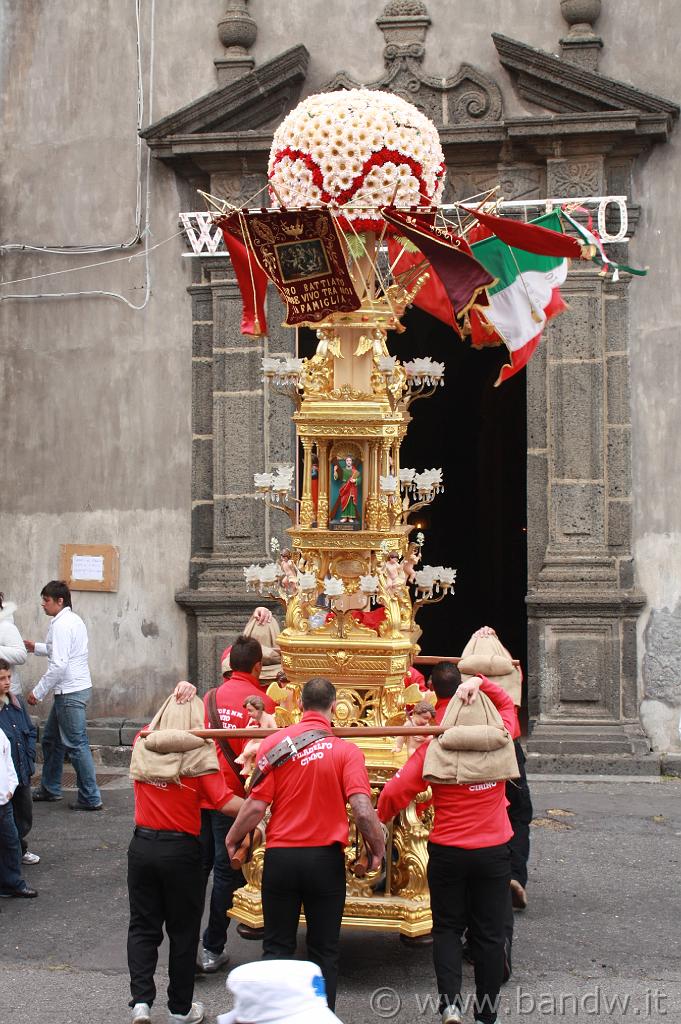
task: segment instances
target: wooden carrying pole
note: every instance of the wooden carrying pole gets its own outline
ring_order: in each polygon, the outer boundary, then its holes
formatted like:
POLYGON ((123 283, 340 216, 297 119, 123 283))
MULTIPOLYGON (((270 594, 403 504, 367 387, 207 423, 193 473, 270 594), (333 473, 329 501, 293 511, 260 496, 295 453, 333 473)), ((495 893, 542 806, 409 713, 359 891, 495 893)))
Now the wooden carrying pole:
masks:
MULTIPOLYGON (((375 737, 418 736, 430 737, 442 734, 445 730, 442 726, 422 727, 360 727, 349 728, 330 728, 331 734, 337 737, 344 738, 375 737)), ((285 726, 279 729, 273 728, 211 729, 196 729, 188 730, 191 734, 202 738, 217 739, 235 739, 239 738, 254 739, 261 739, 282 731, 285 726)), ((141 738, 150 735, 150 730, 145 729, 140 732, 141 738)))

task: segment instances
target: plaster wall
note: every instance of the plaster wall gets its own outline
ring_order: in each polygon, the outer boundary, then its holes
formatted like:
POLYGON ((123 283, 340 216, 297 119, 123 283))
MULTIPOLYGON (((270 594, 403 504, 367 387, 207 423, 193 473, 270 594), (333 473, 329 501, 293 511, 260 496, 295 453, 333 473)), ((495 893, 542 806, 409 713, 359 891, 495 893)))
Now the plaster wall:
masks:
MULTIPOLYGON (((171 239, 149 254, 150 295, 143 311, 105 295, 0 301, 0 421, 3 489, 0 501, 0 587, 20 605, 18 623, 27 634, 45 631, 37 597, 41 584, 56 574, 59 542, 113 542, 121 548, 121 581, 118 595, 80 594, 76 600, 90 627, 96 698, 92 714, 145 714, 186 667, 186 622, 172 595, 187 582, 191 457, 191 345, 190 262, 177 232, 177 210, 194 208, 195 200, 172 171, 152 160, 149 180, 151 245, 171 239)), ((0 5, 3 161, 0 167, 3 242, 41 244, 118 243, 134 234, 136 172, 136 41, 134 0, 52 0, 19 5, 6 0, 0 5)), ((681 696, 681 504, 677 439, 681 434, 681 366, 678 238, 681 218, 675 191, 680 145, 678 131, 637 165, 635 196, 643 212, 629 252, 632 263, 651 265, 651 274, 631 287, 631 400, 633 421, 634 550, 637 578, 649 601, 639 623, 640 687, 644 725, 658 748, 675 747, 681 696)), ((375 0, 328 4, 328 0, 250 0, 249 9, 259 28, 252 54, 257 65, 302 41, 312 55, 304 92, 313 92, 341 69, 367 81, 381 75, 383 38, 374 23, 385 3, 375 0)), ((506 115, 521 115, 530 109, 515 94, 489 37, 493 30, 555 53, 567 29, 556 0, 427 0, 431 20, 424 69, 432 75, 452 75, 463 60, 478 66, 502 86, 506 115)), ((216 87, 214 60, 225 54, 215 29, 227 6, 223 0, 155 0, 153 82, 150 96, 151 0, 140 0, 146 125, 216 87)), ((604 40, 600 71, 676 101, 681 97, 681 71, 675 58, 680 15, 674 0, 605 0, 596 28, 604 40)), ((3 282, 67 270, 67 274, 2 287, 1 294, 115 290, 136 306, 145 302, 147 277, 143 257, 88 269, 78 269, 121 253, 62 256, 27 251, 2 255, 3 282)), ((142 151, 142 193, 146 195, 146 146, 142 151)), ((30 683, 39 675, 34 661, 24 675, 30 683)))

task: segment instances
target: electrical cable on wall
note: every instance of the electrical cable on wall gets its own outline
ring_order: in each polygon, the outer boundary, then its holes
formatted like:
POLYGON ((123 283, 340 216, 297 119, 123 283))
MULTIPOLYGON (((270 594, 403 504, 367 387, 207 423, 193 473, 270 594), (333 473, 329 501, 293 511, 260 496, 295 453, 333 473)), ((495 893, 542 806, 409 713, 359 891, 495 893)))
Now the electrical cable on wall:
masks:
MULTIPOLYGON (((135 0, 136 37, 137 92, 136 145, 136 183, 135 232, 132 238, 124 242, 109 244, 63 245, 59 246, 36 244, 27 242, 11 243, 0 243, 0 251, 12 252, 19 251, 36 251, 61 255, 122 250, 134 247, 141 241, 142 235, 142 140, 139 134, 144 125, 144 94, 141 43, 141 0, 135 0)), ((153 13, 154 1, 152 5, 152 15, 151 32, 153 40, 153 13)))
MULTIPOLYGON (((114 251, 133 247, 143 240, 144 248, 142 253, 89 265, 0 283, 2 287, 24 282, 105 265, 112 262, 143 256, 145 261, 145 296, 141 304, 133 303, 122 294, 104 289, 54 293, 21 293, 5 295, 0 294, 0 301, 15 299, 36 299, 88 297, 98 296, 115 298, 123 302, 130 308, 137 311, 144 309, 148 303, 151 293, 151 276, 149 253, 183 232, 178 232, 153 246, 149 246, 150 232, 150 185, 151 155, 147 150, 144 203, 144 225, 142 229, 142 140, 139 134, 144 124, 144 97, 140 16, 141 12, 141 0, 135 0, 137 71, 137 175, 136 188, 135 237, 126 242, 112 245, 72 246, 38 246, 26 243, 0 245, 0 250, 28 250, 67 255, 114 251)), ((151 0, 148 87, 149 124, 152 116, 154 55, 155 0, 151 0)))

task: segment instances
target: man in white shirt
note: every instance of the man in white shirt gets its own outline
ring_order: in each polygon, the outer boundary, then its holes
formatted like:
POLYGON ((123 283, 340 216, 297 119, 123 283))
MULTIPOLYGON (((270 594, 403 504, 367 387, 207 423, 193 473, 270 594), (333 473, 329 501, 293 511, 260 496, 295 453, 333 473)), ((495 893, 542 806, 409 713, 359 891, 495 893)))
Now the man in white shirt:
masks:
POLYGON ((5 898, 12 897, 33 898, 38 895, 35 889, 28 886, 22 876, 21 867, 21 846, 12 808, 11 799, 18 782, 16 771, 12 760, 10 743, 4 731, 0 730, 0 897, 5 898))
POLYGON ((92 693, 92 686, 88 663, 88 637, 84 621, 72 611, 70 588, 62 581, 50 581, 41 592, 43 611, 52 619, 44 645, 25 639, 26 650, 49 658, 48 669, 26 699, 30 705, 35 705, 53 691, 54 702, 42 734, 43 765, 41 783, 33 792, 34 802, 52 802, 62 799, 61 786, 64 758, 66 750, 77 776, 78 799, 69 805, 72 810, 96 811, 103 808, 86 729, 86 709, 92 693))

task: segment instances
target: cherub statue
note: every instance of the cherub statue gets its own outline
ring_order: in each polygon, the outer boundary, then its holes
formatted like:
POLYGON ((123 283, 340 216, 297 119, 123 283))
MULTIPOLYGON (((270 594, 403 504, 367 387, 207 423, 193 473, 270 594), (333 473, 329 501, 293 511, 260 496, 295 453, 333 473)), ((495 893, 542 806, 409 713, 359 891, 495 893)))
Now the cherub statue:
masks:
MULTIPOLYGON (((278 728, 274 715, 265 712, 263 699, 257 695, 251 695, 244 700, 243 705, 249 715, 249 721, 246 728, 278 728)), ((242 765, 241 775, 246 778, 250 777, 262 739, 254 738, 246 743, 240 755, 235 758, 236 763, 242 765)))
POLYGON ((388 553, 382 568, 382 573, 388 597, 395 600, 399 608, 400 622, 400 629, 409 629, 412 611, 412 607, 407 584, 408 580, 405 561, 400 561, 399 551, 393 550, 388 553))
POLYGON ((419 544, 411 542, 409 546, 407 554, 402 564, 404 575, 407 583, 413 582, 415 575, 415 567, 421 559, 421 550, 419 544))
POLYGON ((297 568, 296 564, 293 560, 293 555, 291 549, 285 548, 280 552, 279 563, 282 570, 281 585, 287 596, 294 594, 298 588, 297 568))
POLYGON ((403 565, 400 561, 400 556, 398 551, 392 550, 388 554, 382 569, 386 583, 386 587, 389 591, 394 593, 404 587, 407 581, 403 565))
MULTIPOLYGON (((429 701, 423 700, 416 704, 407 719, 408 724, 415 727, 424 727, 434 724, 435 716, 435 710, 433 705, 429 701)), ((404 747, 406 742, 407 754, 408 758, 424 743, 428 740, 428 736, 397 736, 393 749, 396 752, 400 752, 404 747)))

